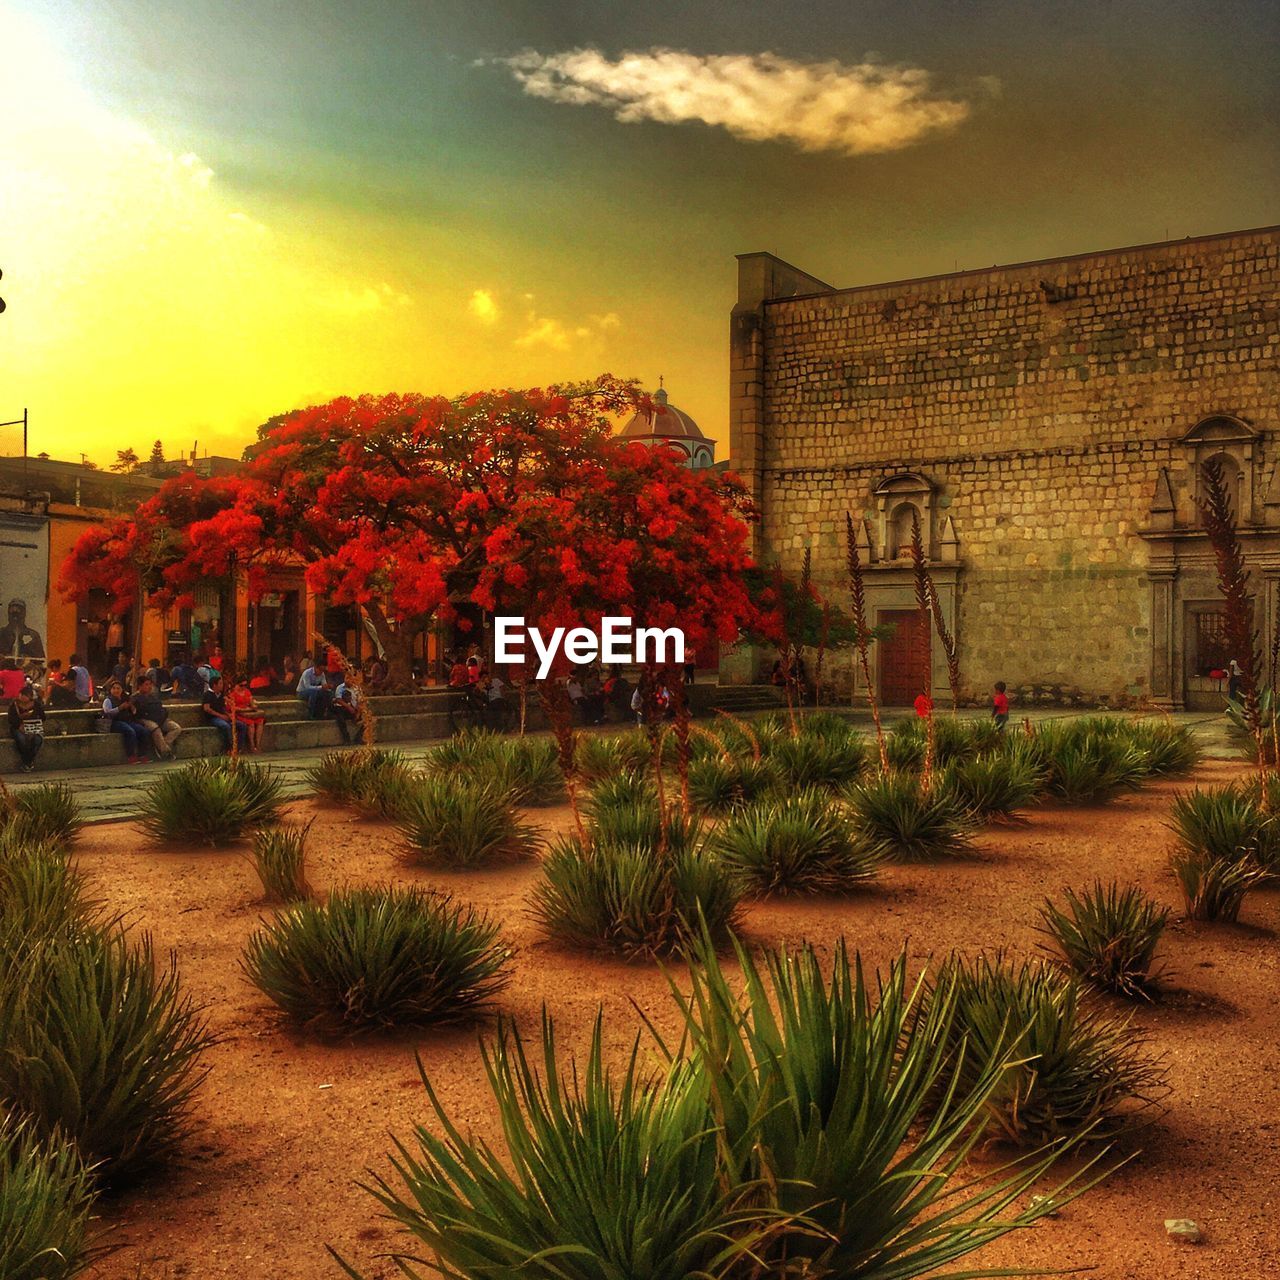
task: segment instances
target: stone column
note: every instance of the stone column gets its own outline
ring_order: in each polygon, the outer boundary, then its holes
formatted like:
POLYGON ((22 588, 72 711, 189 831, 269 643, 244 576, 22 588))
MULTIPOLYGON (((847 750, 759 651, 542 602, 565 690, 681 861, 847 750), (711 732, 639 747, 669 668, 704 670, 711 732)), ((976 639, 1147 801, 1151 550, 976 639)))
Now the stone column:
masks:
POLYGON ((1176 567, 1148 568, 1147 576, 1151 589, 1151 660, 1150 683, 1152 699, 1156 706, 1169 710, 1181 709, 1183 704, 1183 689, 1181 674, 1175 663, 1174 622, 1176 567))

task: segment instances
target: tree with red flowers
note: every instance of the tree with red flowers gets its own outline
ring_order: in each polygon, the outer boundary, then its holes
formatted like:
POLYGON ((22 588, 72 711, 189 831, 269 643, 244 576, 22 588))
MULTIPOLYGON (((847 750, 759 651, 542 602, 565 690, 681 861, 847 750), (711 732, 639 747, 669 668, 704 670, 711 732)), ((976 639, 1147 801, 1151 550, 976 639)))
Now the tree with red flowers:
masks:
POLYGON ((483 393, 454 399, 406 394, 346 398, 281 416, 263 425, 238 475, 205 481, 188 472, 170 481, 129 519, 85 534, 67 562, 63 588, 72 593, 102 584, 127 601, 141 583, 157 608, 179 601, 200 580, 245 574, 251 597, 262 593, 272 563, 302 562, 310 589, 361 608, 386 654, 393 682, 406 683, 413 640, 434 620, 452 620, 466 603, 524 616, 531 626, 592 625, 604 614, 630 617, 644 625, 680 625, 696 650, 734 639, 755 614, 742 577, 750 563, 743 517, 751 515, 741 487, 731 478, 688 471, 675 452, 627 442, 611 434, 612 417, 644 400, 636 385, 605 377, 594 385, 483 393), (130 583, 118 569, 120 548, 146 564, 130 583))

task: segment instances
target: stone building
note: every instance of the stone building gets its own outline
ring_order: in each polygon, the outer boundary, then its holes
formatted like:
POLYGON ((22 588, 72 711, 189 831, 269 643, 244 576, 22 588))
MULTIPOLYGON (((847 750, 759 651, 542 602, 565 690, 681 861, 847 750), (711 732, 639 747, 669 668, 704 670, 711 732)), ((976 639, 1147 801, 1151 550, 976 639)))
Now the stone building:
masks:
POLYGON ((638 411, 623 425, 620 434, 629 440, 642 443, 651 448, 660 445, 674 450, 683 456, 689 469, 700 470, 714 465, 715 441, 706 437, 691 416, 671 403, 661 379, 659 390, 653 394, 653 413, 638 411))
POLYGON ((761 510, 756 553, 793 571, 811 546, 816 581, 840 603, 848 600, 843 568, 845 512, 856 518, 873 620, 896 624, 875 657, 875 678, 887 703, 910 702, 930 663, 936 688, 947 687, 941 647, 915 626, 908 549, 913 514, 920 519, 935 580, 957 641, 967 694, 982 699, 997 678, 1027 696, 1194 708, 1222 705, 1217 671, 1228 661, 1211 554, 1194 502, 1200 464, 1216 456, 1228 475, 1257 598, 1260 644, 1271 645, 1280 596, 1280 231, 1274 227, 839 290, 765 253, 739 256, 739 290, 731 321, 730 466, 744 478, 761 510))

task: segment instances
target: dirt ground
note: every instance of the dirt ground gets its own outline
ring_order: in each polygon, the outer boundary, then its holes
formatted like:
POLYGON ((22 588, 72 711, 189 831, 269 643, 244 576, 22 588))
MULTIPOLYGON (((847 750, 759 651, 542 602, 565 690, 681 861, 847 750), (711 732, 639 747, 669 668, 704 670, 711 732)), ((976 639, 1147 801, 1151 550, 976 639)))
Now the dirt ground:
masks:
MULTIPOLYGON (((153 934, 159 949, 175 949, 186 984, 223 1040, 209 1055, 210 1075, 198 1101, 194 1136, 183 1159, 141 1188, 106 1203, 102 1214, 123 1247, 92 1272, 99 1280, 334 1279, 341 1273, 324 1251, 331 1244, 372 1280, 397 1274, 378 1254, 406 1243, 355 1181, 367 1170, 388 1171, 389 1133, 406 1137, 428 1114, 413 1055, 418 1054, 454 1120, 499 1143, 474 1028, 327 1044, 285 1028, 238 968, 244 941, 268 911, 244 851, 184 852, 156 849, 129 823, 86 830, 78 854, 97 894, 153 934)), ((1254 893, 1236 926, 1171 923, 1162 949, 1174 994, 1137 1012, 1133 1027, 1166 1056, 1172 1090, 1166 1113, 1121 1146, 1137 1158, 1053 1219, 999 1241, 977 1258, 989 1265, 1089 1269, 1099 1279, 1215 1277, 1256 1280, 1280 1275, 1280 1075, 1276 1071, 1280 1005, 1280 891, 1254 893), (1201 1246, 1168 1241, 1163 1220, 1193 1217, 1205 1232, 1201 1246)), ((1164 865, 1170 838, 1163 825, 1174 784, 1156 784, 1098 810, 1041 807, 1025 825, 984 831, 974 857, 943 865, 891 867, 873 889, 849 898, 770 901, 748 911, 745 930, 752 943, 810 940, 826 950, 841 932, 871 963, 884 965, 908 938, 912 957, 1003 947, 1024 955, 1038 948, 1037 907, 1043 895, 1103 878, 1133 879, 1180 912, 1180 899, 1164 865)), ((396 859, 396 834, 387 826, 301 801, 294 816, 316 815, 310 876, 320 890, 341 882, 411 881, 450 891, 495 913, 518 949, 514 978, 500 1006, 534 1036, 545 1003, 567 1048, 585 1047, 600 1002, 610 1043, 621 1053, 639 1025, 632 1001, 663 1027, 673 1022, 659 970, 569 953, 542 940, 524 908, 537 866, 449 876, 407 869, 396 859)), ((1228 764, 1208 764, 1197 780, 1222 782, 1236 770, 1228 764)), ((547 829, 564 827, 565 810, 536 814, 547 829)))

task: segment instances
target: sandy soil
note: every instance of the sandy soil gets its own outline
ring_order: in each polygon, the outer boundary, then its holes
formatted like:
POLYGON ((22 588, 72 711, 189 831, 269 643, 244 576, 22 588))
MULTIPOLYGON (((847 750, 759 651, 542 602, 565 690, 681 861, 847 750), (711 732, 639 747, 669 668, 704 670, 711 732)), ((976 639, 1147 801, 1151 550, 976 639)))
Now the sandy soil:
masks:
MULTIPOLYGON (((177 953, 184 977, 223 1040, 209 1055, 210 1075, 199 1101, 194 1138, 185 1157, 146 1186, 105 1204, 104 1216, 125 1246, 92 1273, 101 1280, 169 1280, 224 1276, 302 1280, 340 1275, 323 1247, 332 1244, 372 1279, 397 1274, 376 1256, 402 1239, 355 1182, 367 1168, 387 1171, 388 1132, 405 1136, 428 1115, 413 1056, 418 1053, 453 1118, 493 1139, 494 1123, 474 1029, 326 1044, 288 1030, 239 971, 241 946, 268 909, 244 853, 156 850, 128 823, 87 830, 78 856, 96 891, 177 953)), ((1280 1274, 1280 1077, 1276 1074, 1280 1003, 1280 892, 1266 891, 1247 900, 1239 926, 1171 925, 1162 951, 1179 993, 1138 1013, 1135 1025, 1167 1059, 1172 1094, 1165 1114, 1122 1147, 1138 1157, 1055 1219, 1001 1241, 979 1256, 990 1265, 1088 1267, 1100 1279, 1208 1277, 1260 1280, 1280 1274), (1193 1217, 1206 1233, 1201 1246, 1174 1245, 1164 1235, 1164 1218, 1193 1217)), ((913 955, 1002 947, 1029 954, 1038 944, 1036 908, 1043 894, 1104 877, 1134 878, 1164 903, 1181 906, 1163 866, 1169 841, 1163 823, 1174 786, 1160 783, 1097 811, 1042 808, 1025 825, 984 832, 976 856, 950 865, 892 867, 874 889, 850 899, 767 902, 749 911, 746 932, 755 943, 809 939, 826 949, 841 931, 872 963, 885 964, 907 938, 913 955)), ((456 876, 407 870, 397 861, 392 830, 329 808, 316 808, 311 879, 320 889, 344 881, 417 881, 482 904, 502 919, 520 954, 502 1008, 534 1035, 543 1003, 553 1012, 565 1046, 584 1047, 600 1001, 613 1048, 626 1048, 637 1026, 632 1000, 662 1026, 672 1023, 658 970, 566 953, 540 939, 524 908, 537 866, 456 876)), ((1234 767, 1215 763, 1200 769, 1201 781, 1225 780, 1234 767)), ((548 828, 565 825, 564 810, 537 815, 548 828)))

